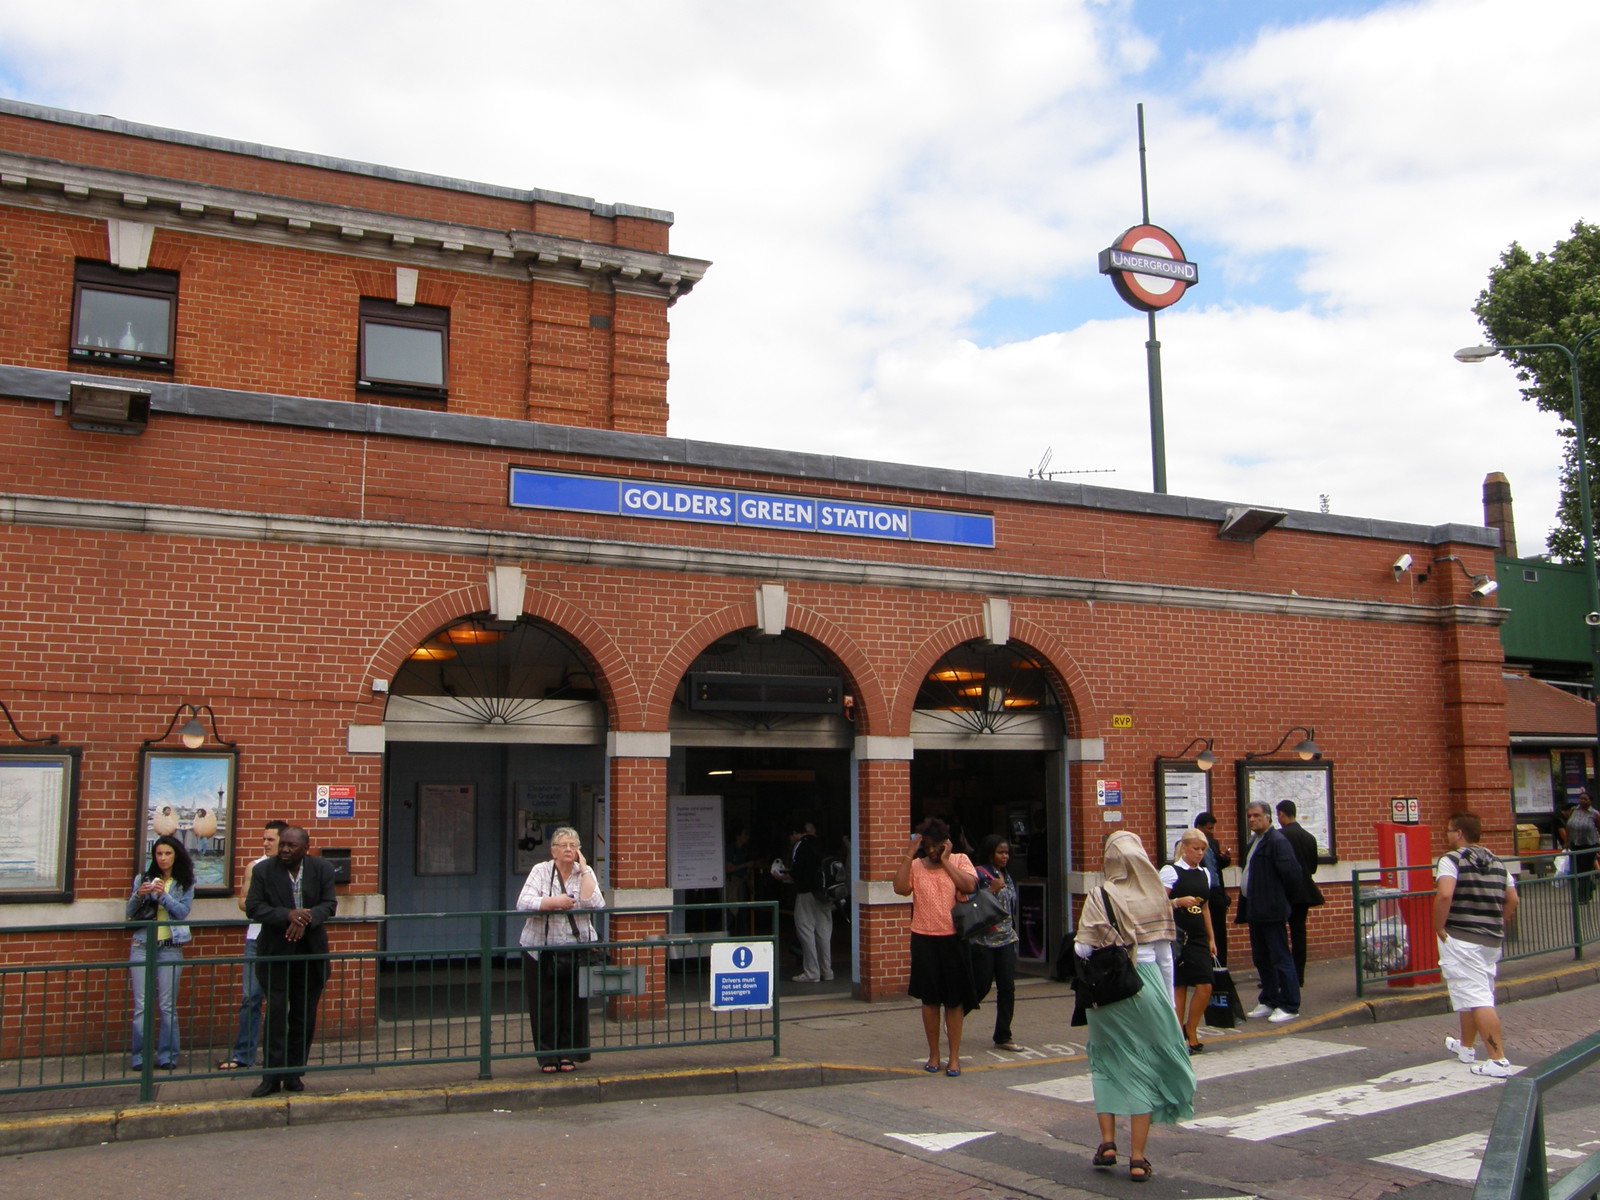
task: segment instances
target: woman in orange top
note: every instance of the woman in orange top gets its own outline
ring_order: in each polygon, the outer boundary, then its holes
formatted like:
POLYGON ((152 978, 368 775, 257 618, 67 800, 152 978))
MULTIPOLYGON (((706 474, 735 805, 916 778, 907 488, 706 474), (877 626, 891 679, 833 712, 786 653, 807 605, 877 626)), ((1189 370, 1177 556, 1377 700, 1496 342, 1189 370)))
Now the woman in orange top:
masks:
POLYGON ((935 1074, 945 1065, 946 1076, 960 1076, 960 1045, 965 1014, 979 1007, 966 942, 956 934, 950 911, 959 897, 965 899, 978 885, 978 876, 968 856, 951 851, 948 825, 937 818, 928 818, 913 835, 911 854, 898 868, 893 885, 895 894, 912 897, 910 995, 922 1001, 922 1021, 929 1051, 924 1070, 935 1074), (940 1063, 940 1009, 942 1008, 949 1052, 947 1064, 940 1063))

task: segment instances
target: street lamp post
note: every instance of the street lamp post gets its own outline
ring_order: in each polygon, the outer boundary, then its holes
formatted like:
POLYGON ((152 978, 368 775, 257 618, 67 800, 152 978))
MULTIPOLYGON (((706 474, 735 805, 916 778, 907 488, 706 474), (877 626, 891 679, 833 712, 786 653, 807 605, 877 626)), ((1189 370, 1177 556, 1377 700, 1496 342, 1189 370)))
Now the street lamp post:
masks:
POLYGON ((1600 580, 1597 571, 1587 445, 1578 358, 1585 346, 1600 334, 1600 328, 1586 334, 1569 347, 1558 343, 1539 343, 1472 347, 1459 350, 1453 356, 1461 362, 1478 363, 1508 351, 1548 350, 1562 353, 1569 362, 1572 394, 1571 411, 1577 442, 1581 530, 1589 604, 1586 616, 1591 652, 1591 693, 1595 704, 1596 726, 1595 766, 1600 771, 1600 580))

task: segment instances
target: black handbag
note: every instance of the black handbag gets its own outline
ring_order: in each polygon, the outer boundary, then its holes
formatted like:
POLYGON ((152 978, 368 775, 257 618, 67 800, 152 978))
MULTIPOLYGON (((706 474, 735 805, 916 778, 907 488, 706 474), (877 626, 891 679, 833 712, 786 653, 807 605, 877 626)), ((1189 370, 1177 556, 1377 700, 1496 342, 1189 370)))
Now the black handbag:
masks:
MULTIPOLYGON (((1094 1009, 1126 1000, 1142 990, 1143 981, 1126 946, 1121 943, 1095 949, 1087 958, 1077 958, 1072 987, 1084 1004, 1094 1009)), ((1107 891, 1102 887, 1102 899, 1110 924, 1119 937, 1123 936, 1107 891)))
POLYGON ((966 901, 958 900, 951 909, 951 916, 957 935, 968 940, 987 933, 1010 915, 1005 905, 983 885, 980 877, 979 887, 966 901))

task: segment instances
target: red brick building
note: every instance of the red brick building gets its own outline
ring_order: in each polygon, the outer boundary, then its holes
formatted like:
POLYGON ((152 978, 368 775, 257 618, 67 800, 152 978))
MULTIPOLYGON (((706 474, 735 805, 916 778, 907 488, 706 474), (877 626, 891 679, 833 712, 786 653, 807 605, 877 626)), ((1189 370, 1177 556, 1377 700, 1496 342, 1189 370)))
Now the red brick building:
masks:
POLYGON ((672 887, 669 797, 720 796, 720 825, 748 828, 764 866, 795 810, 809 812, 829 844, 847 844, 855 892, 835 948, 838 969, 868 999, 904 990, 907 916, 889 886, 912 820, 934 812, 1015 841, 1033 949, 1052 948, 1114 822, 1170 844, 1156 795, 1160 756, 1185 756, 1163 792, 1169 827, 1209 802, 1225 844, 1237 845, 1241 787, 1294 796, 1331 857, 1313 930, 1326 954, 1349 947, 1347 872, 1371 860, 1391 795, 1416 795, 1431 826, 1461 807, 1501 814, 1509 783, 1498 607, 1471 592, 1473 576, 1494 571, 1495 533, 1473 526, 1426 527, 678 439, 667 437, 668 307, 699 283, 709 264, 669 250, 670 214, 543 191, 519 192, 0 101, 0 448, 7 482, 0 497, 0 697, 15 720, 0 747, 54 734, 79 764, 71 863, 26 844, 42 881, 0 873, 0 911, 11 925, 114 920, 151 831, 150 754, 182 766, 181 729, 197 715, 203 755, 238 756, 217 835, 201 839, 194 806, 178 813, 181 829, 216 864, 216 887, 196 915, 224 917, 263 820, 288 817, 350 862, 342 915, 507 908, 551 824, 576 823, 620 906, 716 894, 672 887), (1209 739, 1219 768, 1194 772, 1195 739, 1209 739), (1306 735, 1321 755, 1305 765, 1289 751, 1306 735))

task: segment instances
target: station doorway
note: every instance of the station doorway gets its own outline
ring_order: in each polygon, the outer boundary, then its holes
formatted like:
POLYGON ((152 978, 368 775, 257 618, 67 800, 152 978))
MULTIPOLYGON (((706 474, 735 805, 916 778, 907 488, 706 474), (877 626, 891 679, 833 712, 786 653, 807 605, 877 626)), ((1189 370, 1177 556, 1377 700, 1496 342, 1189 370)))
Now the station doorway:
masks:
MULTIPOLYGON (((549 835, 561 825, 577 828, 587 856, 605 881, 608 830, 604 815, 606 714, 584 656, 558 629, 528 617, 501 623, 481 616, 451 623, 417 646, 391 682, 384 723, 386 748, 381 877, 387 914, 399 918, 385 923, 384 947, 417 957, 457 957, 480 943, 477 921, 404 918, 407 914, 501 912, 513 908, 526 874, 548 854, 549 835)), ((520 920, 507 916, 495 934, 500 945, 515 945, 520 920)))
MULTIPOLYGON (((851 684, 824 647, 791 630, 773 637, 748 628, 721 638, 701 652, 682 680, 671 711, 672 754, 668 786, 674 795, 718 798, 723 829, 725 882, 722 888, 677 892, 681 903, 725 904, 735 900, 776 901, 779 909, 779 978, 788 979, 801 970, 793 923, 795 885, 773 874, 774 860, 787 865, 791 857, 790 831, 798 820, 813 825, 823 854, 851 865, 854 726, 849 718, 851 684)), ((834 907, 831 965, 836 980, 852 978, 851 909, 848 902, 834 907)), ((737 916, 724 910, 685 926, 693 932, 717 927, 739 933, 737 916)))
POLYGON ((949 823, 958 848, 979 863, 985 839, 997 835, 1011 846, 1010 869, 1019 891, 1019 961, 1045 970, 1067 926, 1070 821, 1065 743, 1070 715, 1056 694, 1043 661, 1022 644, 978 639, 953 648, 930 668, 919 690, 911 728, 915 752, 911 768, 912 823, 934 815, 949 823))

